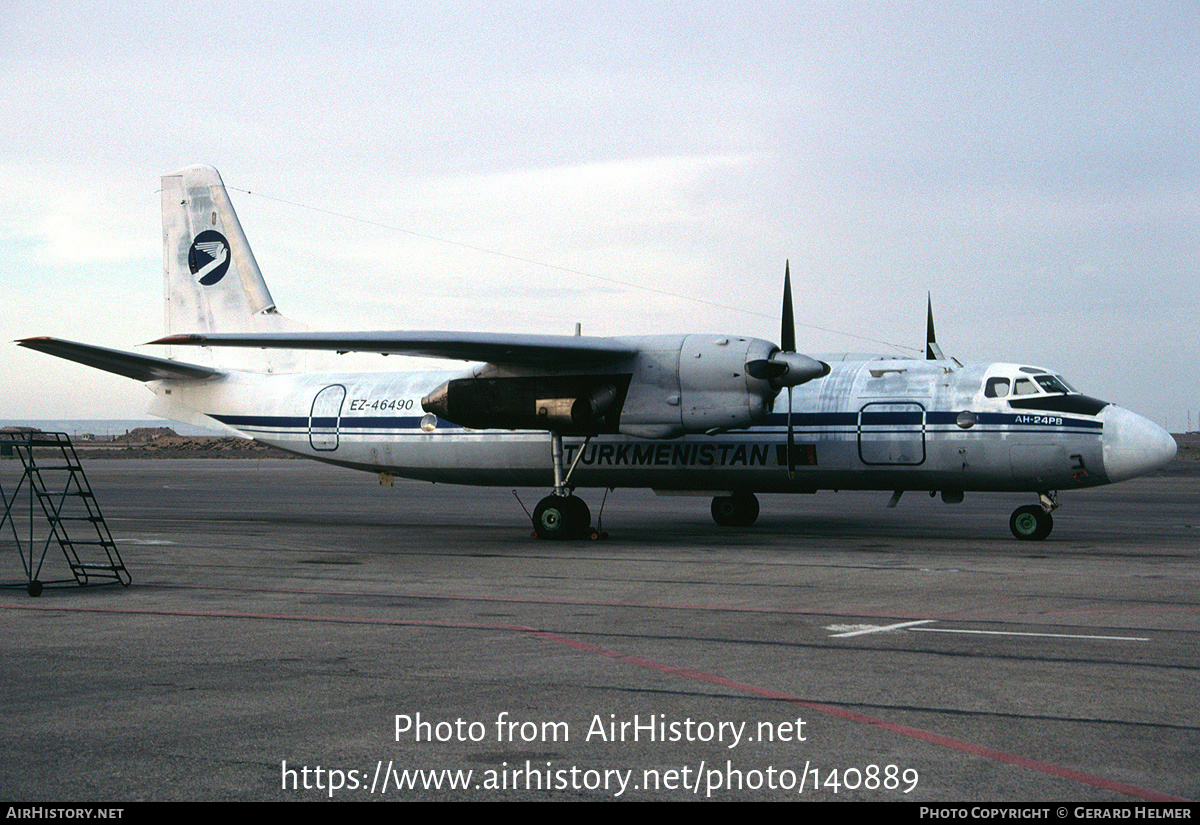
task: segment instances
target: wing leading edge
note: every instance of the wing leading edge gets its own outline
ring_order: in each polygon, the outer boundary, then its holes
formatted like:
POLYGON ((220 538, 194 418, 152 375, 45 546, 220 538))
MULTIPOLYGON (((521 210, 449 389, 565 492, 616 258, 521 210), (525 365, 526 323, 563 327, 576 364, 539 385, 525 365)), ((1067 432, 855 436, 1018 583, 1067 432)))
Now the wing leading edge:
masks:
POLYGON ((132 353, 50 337, 35 337, 17 340, 18 345, 140 381, 167 379, 204 379, 216 377, 224 374, 221 370, 172 360, 132 353))
POLYGON ((171 335, 149 343, 175 345, 275 348, 399 354, 492 363, 499 366, 551 368, 604 366, 628 359, 639 353, 637 348, 616 339, 593 337, 497 333, 423 331, 387 331, 358 333, 264 333, 256 334, 222 333, 171 335))

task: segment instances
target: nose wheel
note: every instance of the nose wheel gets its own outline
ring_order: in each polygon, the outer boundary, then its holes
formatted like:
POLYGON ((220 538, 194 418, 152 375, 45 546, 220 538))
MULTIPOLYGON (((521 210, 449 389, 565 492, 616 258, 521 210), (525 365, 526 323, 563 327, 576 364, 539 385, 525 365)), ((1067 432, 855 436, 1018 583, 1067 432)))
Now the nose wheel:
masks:
POLYGON ((1023 540, 1043 540, 1049 535, 1053 528, 1054 523, 1051 511, 1058 506, 1055 494, 1043 491, 1039 496, 1042 503, 1038 505, 1028 505, 1020 507, 1014 510, 1010 518, 1010 530, 1016 538, 1023 540))

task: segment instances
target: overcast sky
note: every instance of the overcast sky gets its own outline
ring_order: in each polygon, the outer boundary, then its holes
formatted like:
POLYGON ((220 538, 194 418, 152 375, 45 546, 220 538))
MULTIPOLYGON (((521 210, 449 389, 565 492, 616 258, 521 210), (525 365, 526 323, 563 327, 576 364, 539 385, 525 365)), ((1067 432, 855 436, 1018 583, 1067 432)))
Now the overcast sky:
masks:
MULTIPOLYGON (((462 329, 570 333, 578 321, 587 335, 732 332, 776 340, 784 260, 791 260, 801 351, 918 352, 923 343, 926 292, 932 292, 942 349, 964 361, 1019 361, 1057 369, 1082 390, 1138 411, 1177 432, 1200 415, 1200 285, 1200 6, 1195 3, 662 3, 488 2, 93 4, 6 2, 4 47, 0 54, 0 264, 2 340, 48 334, 127 350, 162 334, 160 175, 199 162, 220 169, 279 309, 316 329, 462 329)), ((138 383, 0 343, 5 392, 0 418, 141 418, 150 394, 138 383)))

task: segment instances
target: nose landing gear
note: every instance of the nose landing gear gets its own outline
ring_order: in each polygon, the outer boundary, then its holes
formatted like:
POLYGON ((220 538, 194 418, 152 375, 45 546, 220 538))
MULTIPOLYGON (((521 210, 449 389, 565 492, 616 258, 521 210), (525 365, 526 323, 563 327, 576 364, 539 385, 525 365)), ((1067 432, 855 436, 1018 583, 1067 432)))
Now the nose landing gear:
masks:
POLYGON ((1010 530, 1016 538, 1023 540, 1043 540, 1049 535, 1053 528, 1053 518, 1050 512, 1059 506, 1056 500, 1056 493, 1044 491, 1039 493, 1041 503, 1037 505, 1025 505, 1014 510, 1010 518, 1010 530))

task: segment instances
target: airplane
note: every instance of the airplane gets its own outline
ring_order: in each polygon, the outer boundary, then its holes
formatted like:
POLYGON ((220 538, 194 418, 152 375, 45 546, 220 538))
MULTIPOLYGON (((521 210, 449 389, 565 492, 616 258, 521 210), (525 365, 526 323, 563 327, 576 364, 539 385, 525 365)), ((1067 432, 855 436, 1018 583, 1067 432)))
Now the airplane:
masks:
POLYGON ((1177 446, 1168 432, 1133 412, 1080 393, 1053 370, 1015 363, 963 364, 945 357, 935 340, 930 299, 925 359, 846 355, 813 357, 797 351, 789 269, 786 264, 780 344, 725 333, 612 337, 433 331, 307 332, 278 313, 217 170, 194 165, 162 177, 166 336, 151 343, 170 346, 165 359, 49 337, 22 338, 19 345, 145 382, 156 397, 147 412, 159 417, 225 430, 319 461, 379 474, 381 484, 397 476, 442 483, 552 487, 531 514, 534 537, 552 539, 601 536, 576 488, 650 488, 663 493, 712 495, 711 515, 718 525, 748 528, 760 514, 757 493, 813 493, 819 490, 891 490, 890 508, 908 491, 928 491, 949 503, 961 502, 966 492, 1030 492, 1038 501, 1013 511, 1009 529, 1018 540, 1042 540, 1051 532, 1058 491, 1109 484, 1145 474, 1173 460, 1177 446), (454 371, 308 373, 296 361, 307 350, 411 355, 473 362, 454 371), (191 361, 174 357, 181 347, 195 347, 191 361))

